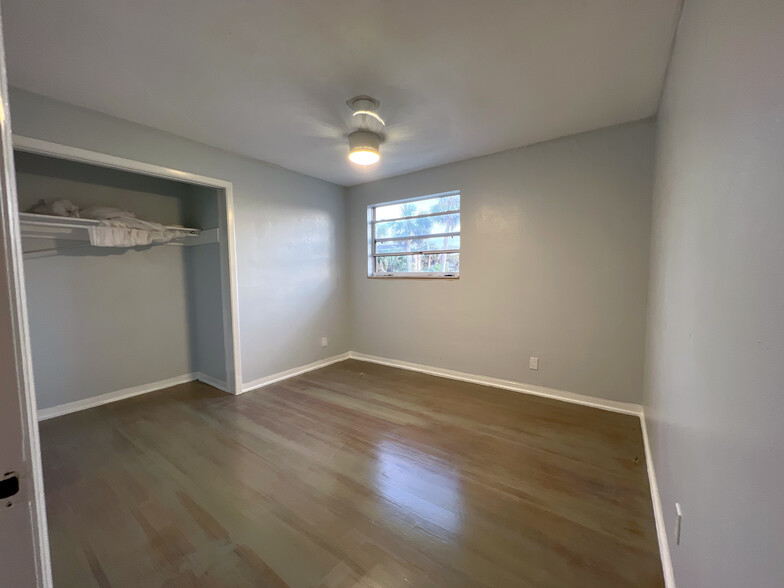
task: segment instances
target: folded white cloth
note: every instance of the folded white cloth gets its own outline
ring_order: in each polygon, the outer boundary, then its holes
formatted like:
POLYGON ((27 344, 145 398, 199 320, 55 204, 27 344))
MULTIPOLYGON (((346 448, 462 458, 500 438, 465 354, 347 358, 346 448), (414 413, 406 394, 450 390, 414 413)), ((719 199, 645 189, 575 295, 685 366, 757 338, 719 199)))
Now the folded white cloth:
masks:
POLYGON ((144 221, 136 218, 134 213, 110 207, 93 207, 83 211, 83 217, 96 219, 100 221, 99 226, 89 227, 88 231, 91 245, 106 247, 130 247, 148 245, 155 243, 165 243, 177 238, 185 236, 188 232, 172 228, 168 228, 158 223, 144 221))
POLYGON ((148 245, 152 243, 152 233, 148 231, 129 228, 121 225, 115 225, 113 221, 101 221, 100 225, 87 228, 91 245, 103 247, 131 247, 144 245, 148 245))

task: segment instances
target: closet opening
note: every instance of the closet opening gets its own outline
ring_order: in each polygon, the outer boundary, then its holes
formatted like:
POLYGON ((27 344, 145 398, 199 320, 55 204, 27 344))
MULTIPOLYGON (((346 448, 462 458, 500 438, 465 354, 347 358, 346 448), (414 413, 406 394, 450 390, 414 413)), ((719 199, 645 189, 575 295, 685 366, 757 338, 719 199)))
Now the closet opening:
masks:
POLYGON ((39 420, 49 418, 197 379, 229 393, 241 393, 232 196, 231 182, 23 137, 14 137, 14 152, 33 371, 39 420))

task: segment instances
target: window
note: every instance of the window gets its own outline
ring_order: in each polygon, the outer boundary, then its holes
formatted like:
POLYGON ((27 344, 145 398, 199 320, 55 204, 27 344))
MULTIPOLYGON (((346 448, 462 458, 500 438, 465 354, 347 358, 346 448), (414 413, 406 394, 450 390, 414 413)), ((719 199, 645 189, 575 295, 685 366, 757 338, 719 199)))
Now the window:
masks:
POLYGON ((369 231, 369 277, 404 277, 457 278, 459 274, 460 246, 460 193, 456 191, 394 202, 375 205, 368 207, 369 231))

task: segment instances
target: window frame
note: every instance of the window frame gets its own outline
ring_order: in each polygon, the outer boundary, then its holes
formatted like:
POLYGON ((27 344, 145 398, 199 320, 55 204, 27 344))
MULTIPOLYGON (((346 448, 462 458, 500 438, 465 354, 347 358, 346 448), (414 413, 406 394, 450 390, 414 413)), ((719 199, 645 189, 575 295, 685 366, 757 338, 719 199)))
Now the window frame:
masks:
POLYGON ((368 205, 367 212, 368 279, 459 279, 461 271, 453 272, 394 272, 382 273, 376 272, 376 261, 377 257, 423 254, 456 253, 460 255, 462 251, 462 226, 461 231, 435 234, 431 235, 414 235, 402 238, 394 237, 375 239, 375 228, 376 224, 401 220, 406 220, 453 214, 461 214, 462 204, 462 193, 459 189, 450 191, 379 203, 368 205), (460 205, 456 210, 403 217, 395 219, 376 220, 376 209, 380 207, 451 196, 460 195, 460 205), (456 249, 384 253, 376 253, 376 244, 389 241, 404 241, 410 239, 445 238, 453 236, 460 237, 460 247, 456 249))

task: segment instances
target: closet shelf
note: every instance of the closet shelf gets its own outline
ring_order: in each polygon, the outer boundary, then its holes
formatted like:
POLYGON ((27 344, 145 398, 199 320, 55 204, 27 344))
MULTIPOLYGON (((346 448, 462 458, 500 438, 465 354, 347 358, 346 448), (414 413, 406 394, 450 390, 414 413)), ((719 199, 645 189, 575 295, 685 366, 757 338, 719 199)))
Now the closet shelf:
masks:
MULTIPOLYGON (((19 213, 22 238, 32 238, 77 241, 89 241, 88 227, 99 225, 100 221, 92 219, 87 219, 46 215, 31 213, 19 213)), ((173 241, 166 243, 166 245, 199 245, 218 242, 218 228, 202 230, 191 228, 168 226, 165 228, 186 232, 183 236, 173 241)))

